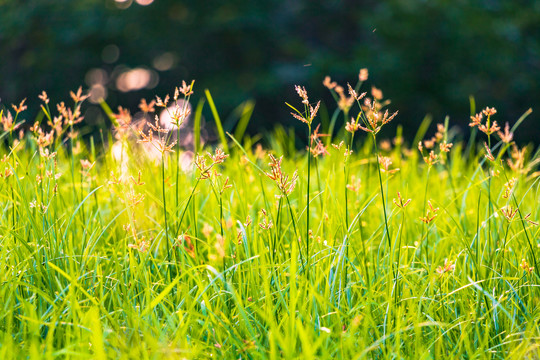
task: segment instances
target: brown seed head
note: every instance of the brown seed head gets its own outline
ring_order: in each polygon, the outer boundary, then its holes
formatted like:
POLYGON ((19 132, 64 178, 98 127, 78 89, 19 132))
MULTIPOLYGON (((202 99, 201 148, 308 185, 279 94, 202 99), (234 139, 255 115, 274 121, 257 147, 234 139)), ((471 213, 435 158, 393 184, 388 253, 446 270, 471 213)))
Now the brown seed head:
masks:
POLYGON ((41 91, 43 92, 37 97, 41 100, 46 104, 50 103, 49 102, 49 99, 47 93, 45 91, 41 91))
POLYGON ((337 83, 330 80, 332 79, 328 76, 326 76, 323 82, 323 85, 330 90, 334 89, 337 85, 337 83))
POLYGON ((498 135, 503 142, 508 144, 509 143, 513 140, 513 133, 511 132, 510 131, 509 123, 507 121, 505 124, 505 129, 504 133, 500 131, 497 132, 498 135))
POLYGON ((363 82, 367 80, 368 78, 369 73, 367 68, 361 68, 359 74, 359 81, 363 82))

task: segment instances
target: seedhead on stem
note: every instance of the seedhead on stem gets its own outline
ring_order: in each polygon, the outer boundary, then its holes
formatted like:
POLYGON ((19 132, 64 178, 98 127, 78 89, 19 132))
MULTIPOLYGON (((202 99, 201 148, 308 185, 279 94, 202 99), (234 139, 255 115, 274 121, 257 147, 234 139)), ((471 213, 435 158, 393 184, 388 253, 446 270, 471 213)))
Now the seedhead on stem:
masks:
POLYGON ((294 190, 298 177, 297 170, 293 174, 289 179, 289 175, 284 175, 281 168, 282 156, 278 159, 274 155, 270 154, 269 155, 271 161, 269 165, 272 171, 265 174, 271 179, 274 180, 278 188, 282 193, 284 195, 288 195, 294 190))
POLYGON ((428 200, 427 202, 429 206, 429 208, 425 216, 420 218, 421 221, 427 224, 431 223, 436 217, 439 210, 439 208, 434 208, 431 203, 432 202, 428 200))

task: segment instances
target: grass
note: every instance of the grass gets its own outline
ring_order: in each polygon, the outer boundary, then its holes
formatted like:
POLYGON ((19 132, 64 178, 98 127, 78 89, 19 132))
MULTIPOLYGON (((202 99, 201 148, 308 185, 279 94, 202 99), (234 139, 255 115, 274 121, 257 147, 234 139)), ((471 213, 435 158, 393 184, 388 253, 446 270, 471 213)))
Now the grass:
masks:
MULTIPOLYGON (((358 93, 361 83, 347 97, 342 89, 325 81, 339 104, 328 126, 337 130, 323 141, 318 132, 317 107, 299 90, 304 111, 292 110, 308 127, 310 150, 281 158, 294 139, 279 127, 268 139, 270 150, 255 146, 251 137, 235 138, 218 125, 222 148, 230 148, 229 153, 201 145, 200 120, 204 99, 194 114, 196 146, 200 153, 184 168, 181 159, 189 154, 174 143, 174 132, 135 122, 123 108, 116 115, 103 103, 116 132, 102 135, 102 149, 80 140, 75 133, 84 96, 73 92, 73 107, 60 110, 61 120, 56 122, 44 94, 41 121, 19 139, 17 130, 25 105, 1 110, 4 124, 0 187, 1 218, 0 223, 0 359, 76 359, 135 358, 139 359, 218 358, 244 359, 309 358, 369 359, 412 358, 516 359, 540 357, 540 295, 537 259, 540 214, 539 153, 530 147, 519 149, 504 132, 490 131, 497 114, 490 112, 474 127, 489 134, 477 144, 451 143, 455 134, 447 119, 433 139, 424 140, 421 153, 398 135, 392 143, 379 137, 387 104, 375 88, 369 104, 358 93), (337 129, 340 114, 344 116, 349 132, 337 129)), ((171 104, 158 98, 157 103, 148 103, 144 113, 151 125, 153 111, 171 104)), ((172 106, 168 112, 178 125, 184 120, 186 107, 172 106)), ((244 134, 254 104, 243 105, 240 134, 244 134)), ((205 95, 217 122, 219 117, 208 90, 205 95)), ((186 99, 192 94, 193 83, 179 89, 186 99)), ((429 122, 421 124, 417 139, 424 138, 429 122)))

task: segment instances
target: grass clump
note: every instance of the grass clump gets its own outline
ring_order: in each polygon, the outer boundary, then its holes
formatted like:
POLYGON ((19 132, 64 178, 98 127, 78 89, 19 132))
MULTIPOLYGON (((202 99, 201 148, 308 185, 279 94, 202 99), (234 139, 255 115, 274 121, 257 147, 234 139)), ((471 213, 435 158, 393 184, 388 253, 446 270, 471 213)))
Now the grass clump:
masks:
POLYGON ((80 108, 86 97, 81 90, 72 94, 72 106, 60 102, 53 115, 46 93, 41 94, 43 116, 23 132, 20 117, 27 107, 23 104, 2 110, 3 137, 1 176, 0 266, 1 270, 0 355, 2 359, 132 358, 157 359, 198 358, 270 359, 281 358, 426 358, 538 358, 539 268, 537 263, 539 203, 539 155, 512 142, 512 133, 523 119, 502 131, 495 121, 496 110, 491 107, 472 117, 471 126, 486 134, 486 145, 464 147, 463 142, 456 142, 448 120, 438 126, 434 137, 424 140, 426 124, 421 125, 417 143, 410 148, 399 133, 392 141, 380 139, 380 130, 395 117, 379 89, 359 94, 368 72, 362 69, 357 86, 344 89, 328 78, 324 81, 339 105, 322 131, 317 117, 320 104, 310 102, 305 87, 296 88, 303 106, 300 111, 292 104, 293 116, 307 125, 307 151, 285 157, 290 141, 283 131, 269 137, 270 149, 255 146, 249 136, 238 139, 220 129, 223 150, 201 145, 201 107, 195 113, 196 154, 182 147, 179 129, 191 115, 190 99, 195 83, 177 88, 173 96, 141 103, 137 121, 123 107, 115 114, 102 103, 115 128, 109 136, 102 135, 102 150, 80 140, 75 126, 83 121, 80 108), (169 115, 169 124, 157 116, 161 108, 169 115), (341 130, 335 129, 341 117, 346 125, 341 130))

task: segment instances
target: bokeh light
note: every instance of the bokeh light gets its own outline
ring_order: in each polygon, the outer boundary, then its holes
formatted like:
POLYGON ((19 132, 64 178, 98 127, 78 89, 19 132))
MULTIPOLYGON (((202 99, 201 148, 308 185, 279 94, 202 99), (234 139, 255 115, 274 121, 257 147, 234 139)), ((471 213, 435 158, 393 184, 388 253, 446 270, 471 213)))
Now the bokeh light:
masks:
POLYGON ((137 68, 129 70, 120 73, 116 80, 116 85, 117 89, 124 92, 139 90, 144 88, 151 89, 158 85, 159 79, 159 75, 155 71, 142 68, 137 68))

